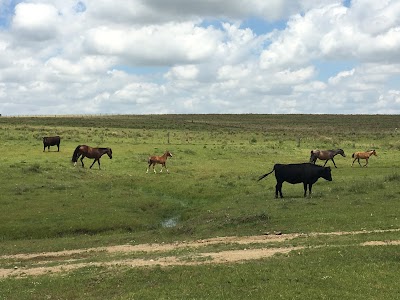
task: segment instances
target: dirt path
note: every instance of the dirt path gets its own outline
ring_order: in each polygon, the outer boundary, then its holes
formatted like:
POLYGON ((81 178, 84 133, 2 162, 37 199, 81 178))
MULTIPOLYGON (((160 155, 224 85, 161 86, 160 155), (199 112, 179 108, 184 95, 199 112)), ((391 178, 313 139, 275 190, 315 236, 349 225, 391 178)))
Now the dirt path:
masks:
MULTIPOLYGON (((353 235, 373 233, 400 232, 400 228, 390 230, 360 231, 301 234, 282 234, 236 237, 220 237, 188 242, 179 242, 168 244, 156 244, 122 245, 103 247, 39 253, 8 255, 0 256, 0 266, 4 265, 4 261, 18 261, 20 265, 26 262, 26 266, 18 267, 0 268, 0 278, 34 276, 66 272, 90 266, 117 267, 121 266, 130 267, 141 267, 209 264, 233 263, 270 257, 278 253, 286 254, 292 251, 296 251, 306 248, 301 246, 296 247, 290 246, 272 247, 268 244, 277 244, 299 237, 308 237, 348 235, 353 235), (246 249, 236 249, 211 252, 195 252, 199 248, 211 245, 249 245, 251 244, 264 245, 268 248, 246 249), (151 254, 155 258, 116 259, 110 256, 121 254, 138 254, 151 254), (112 258, 109 260, 98 262, 81 262, 89 257, 104 253, 112 258), (180 249, 190 250, 190 255, 180 255, 168 256, 168 252, 180 249)), ((400 240, 392 240, 390 241, 368 241, 361 244, 361 246, 371 246, 400 245, 400 240)))

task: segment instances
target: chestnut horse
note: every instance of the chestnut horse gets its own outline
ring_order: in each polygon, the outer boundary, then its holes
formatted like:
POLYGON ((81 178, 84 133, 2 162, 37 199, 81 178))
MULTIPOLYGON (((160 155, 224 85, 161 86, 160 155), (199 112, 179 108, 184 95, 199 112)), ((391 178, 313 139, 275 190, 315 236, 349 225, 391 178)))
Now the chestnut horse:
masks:
POLYGON ((325 160, 325 162, 324 167, 330 159, 332 161, 336 169, 337 167, 333 159, 337 154, 341 154, 343 157, 347 157, 342 149, 337 149, 335 150, 311 150, 310 160, 310 164, 311 163, 315 164, 317 159, 324 160, 325 160))
POLYGON ((352 165, 353 167, 354 162, 357 160, 361 168, 360 159, 364 159, 366 160, 366 164, 363 166, 366 167, 368 163, 368 159, 369 159, 371 155, 373 155, 377 156, 376 151, 374 150, 368 150, 370 151, 362 152, 356 152, 352 154, 352 158, 354 158, 352 165))
POLYGON ((78 145, 75 150, 72 157, 72 162, 74 162, 74 166, 75 166, 77 162, 79 157, 81 156, 81 163, 83 168, 84 166, 83 159, 86 157, 90 158, 94 158, 94 160, 90 167, 91 169, 92 167, 97 160, 99 168, 100 170, 100 159, 102 155, 107 154, 111 160, 112 158, 112 152, 111 148, 93 148, 89 146, 85 145, 78 145))
POLYGON ((152 156, 148 158, 148 167, 146 173, 148 173, 150 167, 152 164, 154 173, 156 173, 155 166, 157 164, 161 164, 161 168, 160 173, 162 172, 162 169, 164 166, 168 174, 169 172, 166 166, 166 162, 168 157, 172 157, 172 154, 168 151, 167 151, 161 156, 152 156))

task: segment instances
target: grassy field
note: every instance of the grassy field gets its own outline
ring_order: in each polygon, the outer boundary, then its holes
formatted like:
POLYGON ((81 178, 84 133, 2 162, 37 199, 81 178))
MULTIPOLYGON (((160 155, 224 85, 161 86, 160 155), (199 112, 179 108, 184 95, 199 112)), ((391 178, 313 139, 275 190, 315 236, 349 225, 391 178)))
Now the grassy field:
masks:
MULTIPOLYGON (((294 233, 389 230, 399 229, 400 195, 400 115, 349 116, 329 115, 168 115, 124 116, 113 116, 0 118, 0 140, 2 144, 0 171, 2 177, 0 203, 0 268, 24 267, 23 263, 9 259, 6 255, 54 251, 124 244, 161 243, 202 239, 220 236, 260 235, 273 232, 294 233), (275 179, 273 175, 257 183, 258 176, 270 171, 275 163, 308 162, 310 149, 327 149, 342 148, 348 156, 334 158, 338 169, 332 168, 332 183, 321 179, 314 185, 312 197, 303 198, 303 186, 283 183, 284 199, 274 199, 275 179), (79 143, 97 147, 112 147, 113 160, 104 155, 100 171, 96 165, 89 169, 91 160, 85 159, 85 168, 71 164, 72 152, 79 143), (153 154, 161 155, 167 149, 174 155, 166 162, 171 174, 146 172, 148 155, 153 154), (371 158, 367 168, 351 167, 353 152, 376 149, 378 156, 371 158), (42 136, 61 135, 60 153, 54 147, 43 153, 42 136)), ((397 279, 400 260, 400 246, 362 247, 359 242, 341 237, 330 241, 322 238, 305 242, 307 248, 298 252, 239 264, 110 269, 106 267, 87 267, 62 275, 45 275, 33 277, 0 279, 0 299, 258 299, 398 299, 400 295, 397 279), (335 247, 317 248, 327 244, 335 247)), ((381 234, 365 234, 364 240, 400 240, 397 231, 381 234)), ((298 238, 290 244, 302 243, 298 238)))

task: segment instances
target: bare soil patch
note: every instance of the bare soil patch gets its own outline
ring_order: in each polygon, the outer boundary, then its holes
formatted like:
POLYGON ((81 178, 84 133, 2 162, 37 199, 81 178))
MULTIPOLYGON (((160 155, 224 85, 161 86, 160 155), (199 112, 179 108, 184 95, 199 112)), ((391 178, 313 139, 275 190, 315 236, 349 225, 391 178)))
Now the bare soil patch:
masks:
MULTIPOLYGON (((194 241, 159 244, 119 245, 113 246, 70 250, 55 252, 49 252, 8 255, 0 256, 0 261, 12 260, 25 261, 29 262, 29 266, 8 268, 0 267, 0 278, 34 276, 66 272, 86 267, 140 267, 189 265, 232 263, 237 263, 249 260, 253 260, 267 258, 279 253, 286 254, 292 251, 298 251, 304 249, 304 247, 292 247, 286 246, 251 249, 229 250, 201 253, 194 252, 190 257, 184 256, 166 256, 166 252, 182 249, 191 249, 194 251, 198 248, 210 245, 225 244, 239 245, 264 244, 278 243, 290 240, 299 237, 311 237, 327 235, 333 236, 338 235, 353 235, 367 233, 399 232, 400 228, 390 230, 361 231, 343 232, 317 233, 304 234, 300 233, 292 234, 284 234, 264 235, 237 237, 220 237, 194 241), (111 259, 107 261, 97 262, 82 262, 77 256, 81 255, 87 258, 87 254, 103 252, 107 254, 153 253, 157 254, 156 258, 146 259, 111 259)), ((400 245, 400 240, 390 241, 370 241, 362 243, 361 246, 373 246, 400 245)))

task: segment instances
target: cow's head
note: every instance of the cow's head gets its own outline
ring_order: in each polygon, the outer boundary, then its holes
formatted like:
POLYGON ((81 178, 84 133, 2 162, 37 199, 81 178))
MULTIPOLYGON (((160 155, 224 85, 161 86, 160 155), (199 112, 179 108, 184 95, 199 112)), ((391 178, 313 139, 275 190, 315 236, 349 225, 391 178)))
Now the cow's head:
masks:
POLYGON ((321 177, 325 179, 325 180, 332 181, 331 168, 329 167, 324 167, 323 171, 322 172, 321 177))

